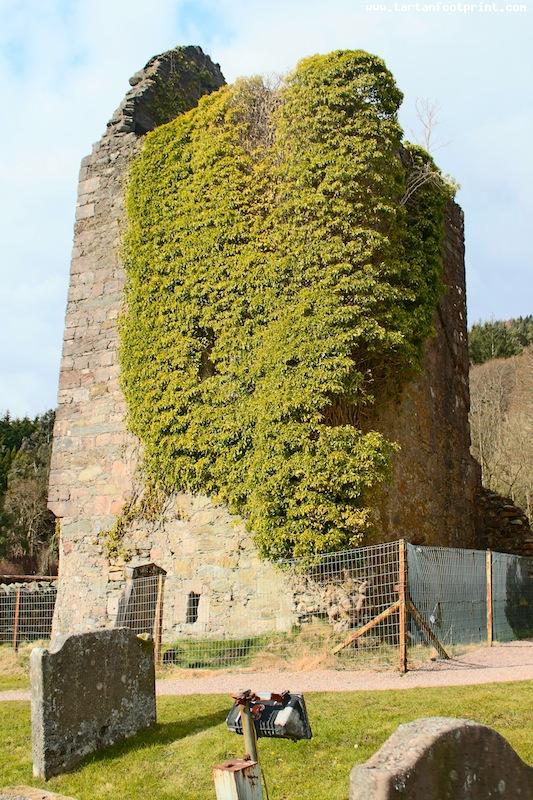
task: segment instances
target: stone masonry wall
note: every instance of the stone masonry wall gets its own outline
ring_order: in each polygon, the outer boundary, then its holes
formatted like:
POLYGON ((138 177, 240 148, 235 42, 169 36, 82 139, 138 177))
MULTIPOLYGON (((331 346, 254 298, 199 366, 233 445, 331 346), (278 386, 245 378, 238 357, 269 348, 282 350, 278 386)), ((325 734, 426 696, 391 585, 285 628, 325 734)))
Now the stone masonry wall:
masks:
POLYGON ((427 342, 423 368, 420 374, 404 391, 399 400, 377 403, 370 425, 400 444, 401 449, 394 460, 393 478, 378 500, 377 523, 378 541, 404 538, 413 543, 454 547, 476 547, 476 491, 480 484, 479 467, 470 454, 469 403, 469 368, 464 261, 464 229, 462 209, 451 201, 446 208, 443 268, 444 290, 434 316, 435 335, 427 342))
MULTIPOLYGON (((124 221, 123 193, 131 159, 139 152, 145 132, 191 106, 201 94, 223 84, 222 73, 199 48, 185 48, 189 66, 176 77, 173 66, 181 51, 176 50, 155 58, 131 79, 132 86, 91 155, 82 160, 50 481, 49 508, 61 519, 60 582, 54 622, 55 632, 80 631, 115 623, 126 582, 125 561, 108 562, 100 533, 110 528, 125 504, 140 489, 139 445, 125 428, 126 409, 119 384, 117 319, 122 305, 124 274, 120 259, 120 239, 124 221)), ((447 216, 444 278, 447 287, 435 318, 436 337, 427 344, 424 371, 405 391, 400 402, 378 401, 375 424, 403 446, 395 461, 393 481, 378 499, 376 542, 401 536, 416 542, 471 546, 475 537, 473 496, 478 476, 469 454, 468 403, 468 376, 462 218, 461 209, 451 203, 447 216)), ((177 494, 168 500, 164 515, 156 523, 139 519, 128 536, 129 564, 157 564, 173 578, 174 600, 165 595, 164 628, 169 633, 248 635, 266 627, 274 609, 281 628, 289 628, 294 620, 292 595, 280 571, 260 560, 242 522, 207 498, 177 494), (198 619, 193 626, 185 624, 187 593, 201 594, 198 619)))
MULTIPOLYGON (((49 489, 49 507, 61 520, 60 577, 70 579, 59 592, 55 627, 64 630, 96 626, 105 618, 109 566, 98 538, 98 532, 110 527, 131 492, 137 460, 137 445, 125 428, 125 406, 118 380, 118 336, 116 324, 122 305, 124 275, 119 256, 124 210, 125 182, 130 164, 142 145, 142 135, 165 118, 150 119, 150 98, 160 94, 161 81, 169 77, 178 49, 154 58, 130 80, 132 87, 113 116, 104 135, 81 164, 71 267, 49 489)), ((202 94, 223 84, 224 80, 219 68, 197 47, 184 50, 192 65, 189 74, 179 74, 180 85, 187 85, 188 99, 175 84, 174 113, 193 106, 202 94), (195 89, 192 79, 200 73, 210 76, 211 83, 195 89)))

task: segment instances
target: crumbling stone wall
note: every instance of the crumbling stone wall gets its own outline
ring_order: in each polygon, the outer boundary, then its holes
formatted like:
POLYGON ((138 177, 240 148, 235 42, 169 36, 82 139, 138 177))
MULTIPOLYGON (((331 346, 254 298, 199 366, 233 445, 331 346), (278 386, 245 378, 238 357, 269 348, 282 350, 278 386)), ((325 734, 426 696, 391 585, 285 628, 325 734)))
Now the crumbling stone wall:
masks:
MULTIPOLYGON (((287 631, 296 623, 290 577, 269 563, 260 560, 242 521, 231 516, 225 507, 216 505, 207 497, 177 493, 169 499, 159 519, 150 523, 139 519, 128 533, 128 545, 134 553, 132 565, 150 562, 162 567, 166 574, 163 613, 163 633, 166 642, 181 636, 241 637, 258 635, 275 630, 287 631), (198 597, 197 619, 193 622, 187 619, 188 598, 192 592, 198 597)), ((124 597, 124 561, 118 558, 110 567, 107 591, 107 614, 109 620, 115 620, 124 597)), ((141 591, 145 588, 142 580, 137 584, 141 591)))
MULTIPOLYGON (((117 320, 123 301, 124 272, 120 260, 120 241, 124 220, 124 186, 131 160, 139 151, 145 131, 193 105, 201 94, 223 84, 221 70, 198 48, 185 48, 189 67, 178 74, 172 66, 181 50, 159 55, 131 79, 132 86, 91 155, 82 161, 74 242, 50 480, 49 507, 61 519, 60 584, 55 620, 55 631, 82 630, 115 622, 125 584, 125 559, 108 560, 100 532, 110 529, 123 507, 139 489, 139 445, 125 428, 126 410, 119 383, 117 320)), ((376 500, 376 542, 402 537, 419 543, 473 546, 475 538, 473 495, 479 478, 469 452, 468 407, 469 403, 462 211, 454 204, 448 205, 444 262, 445 290, 435 316, 436 335, 427 345, 423 373, 406 389, 399 401, 379 398, 369 427, 377 427, 403 447, 395 458, 393 481, 376 500)), ((289 628, 294 608, 284 576, 270 564, 260 561, 243 523, 206 497, 192 497, 179 493, 169 499, 164 514, 156 521, 139 520, 128 534, 128 562, 156 564, 183 583, 167 626, 177 631, 187 592, 205 593, 205 587, 216 587, 218 607, 203 607, 198 633, 234 632, 245 636, 257 631, 257 620, 271 609, 272 597, 280 597, 280 619, 289 628), (258 591, 258 583, 269 591, 258 591)))
POLYGON ((498 552, 511 553, 526 556, 533 556, 533 536, 528 519, 524 511, 515 505, 511 498, 504 497, 480 486, 477 496, 477 504, 480 514, 480 520, 479 543, 482 548, 489 548, 498 552))

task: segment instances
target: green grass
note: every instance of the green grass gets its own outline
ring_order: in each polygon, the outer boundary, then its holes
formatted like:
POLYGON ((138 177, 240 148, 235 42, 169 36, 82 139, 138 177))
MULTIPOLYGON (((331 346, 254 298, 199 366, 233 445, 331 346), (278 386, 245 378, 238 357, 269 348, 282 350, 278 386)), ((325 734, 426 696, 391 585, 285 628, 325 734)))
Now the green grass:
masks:
POLYGON ((236 639, 181 639, 172 644, 163 646, 163 664, 169 659, 168 665, 183 669, 211 669, 248 666, 253 656, 267 645, 272 636, 259 636, 236 639))
MULTIPOLYGON (((237 639, 183 638, 163 647, 163 666, 157 677, 171 677, 173 669, 229 669, 247 667, 254 669, 292 668, 297 670, 308 667, 337 669, 398 668, 399 647, 384 642, 375 637, 366 636, 359 639, 357 650, 349 646, 334 657, 332 649, 346 638, 347 632, 335 633, 331 625, 325 622, 316 622, 302 627, 296 627, 288 632, 268 633, 260 636, 237 639)), ((432 647, 415 646, 412 650, 412 662, 427 661, 433 653, 432 647)))
POLYGON ((15 689, 29 689, 29 658, 32 649, 37 646, 46 646, 47 642, 37 641, 33 643, 25 643, 20 646, 16 654, 11 645, 0 645, 0 691, 15 689))
MULTIPOLYGON (((424 716, 440 715, 471 718, 492 726, 506 737, 524 760, 533 762, 533 681, 517 683, 380 692, 326 693, 308 694, 306 699, 314 736, 313 740, 300 742, 260 740, 259 749, 272 800, 346 800, 350 768, 374 753, 399 724, 424 716)), ((230 702, 226 696, 166 697, 158 701, 158 724, 155 728, 89 759, 74 772, 50 780, 46 788, 84 800, 129 799, 157 797, 163 800, 210 800, 214 795, 211 774, 211 766, 243 752, 242 738, 227 732, 224 721, 230 702)), ((43 787, 44 783, 31 779, 30 719, 29 703, 0 703, 0 774, 5 785, 23 783, 43 787)))
POLYGON ((20 689, 25 690, 29 689, 29 677, 5 676, 0 675, 0 691, 16 690, 20 689))
MULTIPOLYGON (((157 671, 157 678, 173 677, 174 673, 180 674, 183 669, 203 670, 252 668, 261 669, 291 668, 297 670, 313 667, 339 669, 396 668, 398 663, 398 648, 392 645, 381 644, 377 650, 372 648, 373 641, 366 637, 360 641, 358 649, 347 648, 334 657, 331 649, 345 638, 346 634, 335 634, 329 624, 318 623, 304 626, 285 633, 269 633, 258 636, 233 639, 184 638, 163 646, 163 665, 157 671)), ((17 655, 9 645, 0 646, 0 691, 10 689, 29 688, 29 656, 34 646, 39 645, 47 646, 47 642, 21 643, 17 655)), ((413 663, 420 660, 419 647, 413 650, 413 663)), ((424 660, 428 659, 433 651, 425 647, 424 660)))

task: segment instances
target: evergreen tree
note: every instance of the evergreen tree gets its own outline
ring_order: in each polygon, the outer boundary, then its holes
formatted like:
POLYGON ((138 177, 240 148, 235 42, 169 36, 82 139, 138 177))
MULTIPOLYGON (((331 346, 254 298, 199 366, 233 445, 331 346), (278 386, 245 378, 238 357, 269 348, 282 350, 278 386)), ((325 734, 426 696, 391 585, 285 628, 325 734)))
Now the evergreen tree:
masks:
POLYGON ((11 419, 7 413, 2 420, 3 441, 11 445, 11 449, 4 449, 4 455, 9 454, 5 462, 8 466, 0 516, 0 556, 19 561, 24 560, 32 568, 48 568, 55 537, 55 518, 47 507, 47 494, 54 419, 54 411, 49 411, 31 421, 27 419, 11 419))
POLYGON ((533 342, 533 316, 528 316, 506 321, 498 321, 494 320, 475 323, 469 331, 469 347, 471 363, 478 364, 482 363, 493 358, 506 358, 520 353, 524 348, 533 342))

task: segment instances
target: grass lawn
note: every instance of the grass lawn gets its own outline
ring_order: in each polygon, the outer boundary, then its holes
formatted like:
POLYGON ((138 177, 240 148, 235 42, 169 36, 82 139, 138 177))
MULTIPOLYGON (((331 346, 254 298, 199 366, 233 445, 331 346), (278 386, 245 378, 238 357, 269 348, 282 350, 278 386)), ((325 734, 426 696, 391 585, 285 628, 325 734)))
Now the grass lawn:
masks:
MULTIPOLYGON (((367 759, 402 722, 433 715, 471 718, 490 725, 504 735, 525 761, 533 762, 533 681, 516 683, 382 692, 327 693, 307 694, 306 699, 314 735, 313 740, 294 743, 287 741, 260 740, 259 749, 272 800, 346 800, 349 773, 352 766, 367 759)), ((214 796, 210 766, 243 753, 243 739, 228 732, 223 723, 230 704, 228 697, 219 696, 161 697, 158 702, 158 724, 155 728, 88 760, 75 772, 49 780, 47 789, 87 800, 126 798, 132 800, 154 797, 171 800, 211 800, 214 796)), ((41 787, 46 785, 31 778, 30 715, 28 702, 0 703, 0 785, 29 784, 41 787)))
POLYGON ((42 645, 47 646, 44 642, 39 641, 34 643, 21 645, 17 654, 10 645, 0 645, 0 691, 15 689, 29 689, 29 660, 31 651, 33 647, 42 645))

